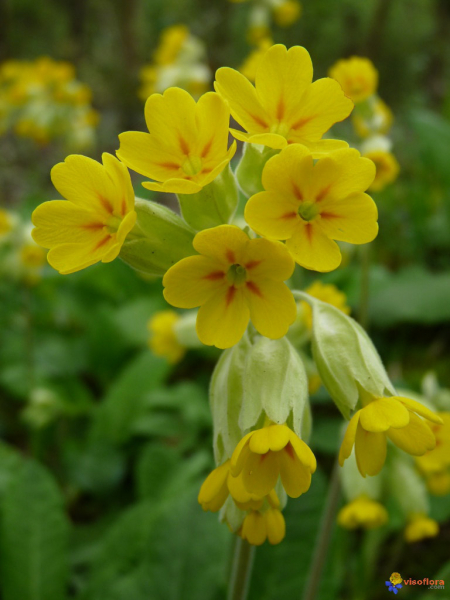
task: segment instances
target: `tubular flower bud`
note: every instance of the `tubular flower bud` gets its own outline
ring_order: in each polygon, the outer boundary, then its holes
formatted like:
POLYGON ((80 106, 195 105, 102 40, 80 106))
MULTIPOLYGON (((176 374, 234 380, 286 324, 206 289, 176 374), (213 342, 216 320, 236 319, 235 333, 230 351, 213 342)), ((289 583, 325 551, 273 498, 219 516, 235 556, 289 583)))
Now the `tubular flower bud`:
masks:
POLYGON ((291 430, 285 425, 276 425, 272 424, 247 434, 237 446, 232 456, 230 470, 232 477, 238 477, 242 472, 242 482, 246 492, 262 497, 268 494, 274 487, 280 477, 283 486, 288 496, 296 498, 309 489, 311 481, 311 474, 316 470, 316 460, 308 446, 291 430))
POLYGON ((338 514, 337 521, 340 526, 349 529, 355 529, 359 527, 366 529, 373 529, 383 526, 388 520, 388 513, 382 504, 369 498, 365 495, 361 495, 343 507, 338 514))
POLYGON ((329 76, 339 82, 346 96, 352 99, 355 104, 359 103, 365 100, 375 93, 378 85, 378 73, 370 59, 354 56, 348 59, 341 59, 330 69, 329 76))
POLYGON ((116 155, 131 169, 155 181, 142 183, 145 188, 156 191, 180 194, 194 194, 213 181, 228 164, 236 150, 236 143, 227 150, 228 138, 229 110, 224 101, 216 94, 212 92, 202 95, 197 104, 188 92, 178 88, 169 88, 162 94, 154 94, 148 98, 145 107, 146 122, 150 133, 128 132, 120 134, 120 148, 116 155))
POLYGON ((343 94, 340 84, 330 78, 324 78, 312 83, 313 70, 310 56, 306 49, 298 46, 293 47, 287 50, 285 46, 278 44, 268 49, 258 64, 254 87, 245 76, 231 68, 223 67, 216 72, 215 89, 229 104, 232 115, 245 131, 230 129, 234 137, 242 141, 266 146, 276 149, 282 149, 291 144, 299 143, 309 147, 315 159, 322 154, 341 148, 347 147, 347 143, 336 140, 321 139, 333 124, 346 118, 352 110, 353 102, 343 94))
POLYGON ((439 524, 433 519, 424 514, 417 513, 419 514, 412 514, 404 532, 404 536, 407 542, 414 543, 422 540, 426 538, 435 537, 439 534, 439 524))
POLYGON ((165 300, 174 306, 181 308, 194 308, 200 306, 197 319, 197 331, 200 341, 206 345, 214 345, 222 349, 231 347, 241 339, 250 320, 261 334, 273 339, 284 337, 296 316, 296 306, 291 292, 283 282, 290 277, 294 269, 294 263, 282 244, 261 239, 252 240, 237 226, 224 225, 197 233, 193 245, 200 255, 185 258, 169 269, 163 279, 165 300))
POLYGON ((433 433, 428 425, 420 417, 437 424, 442 423, 441 418, 418 402, 411 399, 397 396, 387 397, 376 397, 361 391, 361 398, 363 408, 357 411, 350 421, 339 454, 339 462, 341 466, 350 455, 354 445, 357 465, 362 476, 375 475, 380 472, 386 459, 388 438, 399 448, 412 455, 419 456, 434 448, 436 443, 433 433))
POLYGON ((103 165, 87 157, 76 155, 68 156, 64 163, 60 163, 53 167, 51 174, 53 183, 57 189, 68 200, 56 200, 43 203, 33 212, 32 219, 35 228, 32 232, 32 236, 36 243, 50 250, 47 257, 50 265, 62 274, 73 273, 101 261, 110 262, 117 257, 126 238, 136 223, 136 213, 134 207, 134 194, 129 173, 126 167, 110 154, 104 153, 102 157, 103 165))

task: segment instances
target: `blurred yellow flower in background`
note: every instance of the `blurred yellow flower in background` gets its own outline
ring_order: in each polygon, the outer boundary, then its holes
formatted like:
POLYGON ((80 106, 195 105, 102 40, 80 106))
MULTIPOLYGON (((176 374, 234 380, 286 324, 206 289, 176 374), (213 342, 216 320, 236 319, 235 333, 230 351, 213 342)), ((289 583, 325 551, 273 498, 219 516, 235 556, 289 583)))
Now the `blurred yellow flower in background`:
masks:
POLYGON ((383 505, 365 495, 360 495, 342 508, 338 514, 337 521, 340 526, 349 529, 355 529, 359 527, 366 529, 372 529, 380 527, 388 522, 388 514, 383 505))
POLYGON ((274 3, 273 10, 273 17, 276 24, 281 27, 288 27, 292 25, 299 20, 302 14, 302 7, 301 3, 297 0, 281 0, 281 2, 274 3))
MULTIPOLYGON (((319 280, 317 280, 308 287, 304 291, 311 296, 334 306, 340 310, 345 314, 349 315, 351 311, 350 307, 347 304, 347 296, 333 284, 325 284, 319 280)), ((310 306, 307 302, 302 302, 302 316, 308 328, 312 329, 312 310, 310 306)))
POLYGON ((376 92, 378 84, 378 73, 373 64, 369 59, 356 56, 353 56, 347 59, 342 59, 336 62, 329 70, 329 76, 339 82, 346 96, 352 99, 355 104, 359 103, 367 99, 376 92))
POLYGON ((260 40, 256 49, 252 50, 245 60, 238 69, 249 81, 254 82, 256 77, 256 73, 258 65, 268 49, 273 45, 273 40, 269 37, 260 40))
POLYGON ((381 191, 388 185, 396 180, 400 170, 400 166, 395 156, 391 152, 379 149, 381 150, 374 150, 366 152, 362 155, 366 158, 372 160, 376 168, 376 173, 375 178, 369 188, 372 191, 381 191))
POLYGON ((412 514, 404 532, 404 536, 407 542, 414 543, 430 537, 436 537, 439 533, 439 525, 435 520, 430 518, 424 514, 412 514))
POLYGON ((10 215, 8 211, 1 209, 0 210, 0 236, 2 236, 10 232, 12 228, 12 220, 10 215))
POLYGON ((186 348, 181 345, 178 340, 174 328, 176 324, 181 318, 174 310, 159 311, 152 316, 148 323, 148 327, 150 334, 149 345, 154 354, 167 359, 170 364, 175 364, 183 358, 186 352, 186 348))
POLYGON ((393 115, 391 110, 385 102, 376 96, 374 96, 367 100, 370 110, 368 111, 360 111, 357 105, 351 117, 353 125, 358 136, 365 138, 374 135, 382 135, 387 134, 391 127, 393 122, 393 115))

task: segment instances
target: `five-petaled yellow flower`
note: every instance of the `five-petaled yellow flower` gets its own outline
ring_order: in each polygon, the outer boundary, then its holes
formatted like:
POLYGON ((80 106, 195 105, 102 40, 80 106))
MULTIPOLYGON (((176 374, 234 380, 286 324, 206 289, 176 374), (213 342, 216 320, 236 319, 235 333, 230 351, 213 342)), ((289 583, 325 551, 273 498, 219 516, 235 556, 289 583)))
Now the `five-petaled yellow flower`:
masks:
POLYGON ((106 263, 116 259, 126 238, 136 222, 136 213, 134 209, 134 193, 127 168, 112 155, 105 152, 102 156, 103 165, 92 159, 78 155, 72 155, 66 158, 65 162, 57 164, 51 171, 52 182, 56 188, 67 200, 57 200, 46 202, 37 207, 32 216, 32 220, 35 228, 32 232, 32 236, 36 243, 50 250, 47 257, 50 265, 62 274, 73 273, 101 261, 106 263))
POLYGON ((380 527, 388 521, 388 514, 383 505, 363 494, 359 496, 344 506, 338 514, 337 521, 340 526, 349 529, 355 529, 359 527, 366 529, 372 529, 380 527))
POLYGON ((291 292, 284 282, 293 274, 294 262, 282 243, 261 239, 250 239, 238 226, 222 225, 197 233, 192 244, 199 255, 184 258, 169 269, 163 279, 165 300, 174 306, 181 308, 194 308, 200 306, 197 318, 197 334, 202 343, 224 349, 235 345, 242 337, 250 319, 259 333, 272 339, 277 339, 285 335, 296 317, 296 306, 291 292))
POLYGON ((306 268, 322 272, 330 271, 338 267, 341 261, 341 252, 335 240, 358 244, 368 243, 376 237, 378 230, 376 205, 370 197, 364 193, 375 177, 375 167, 371 161, 361 157, 358 151, 353 149, 338 150, 314 163, 312 153, 302 145, 296 144, 283 150, 267 162, 263 170, 262 181, 265 190, 251 197, 245 207, 245 219, 256 232, 270 239, 286 240, 286 245, 296 262, 306 268))
POLYGON ((277 44, 271 47, 258 63, 254 87, 245 76, 233 69, 226 67, 221 68, 216 72, 215 90, 228 101, 232 115, 246 132, 231 129, 231 133, 239 140, 267 146, 276 149, 282 149, 289 144, 300 143, 310 148, 315 157, 334 150, 348 146, 344 141, 321 139, 331 126, 349 116, 353 107, 353 102, 345 96, 339 84, 334 79, 324 78, 312 83, 313 69, 309 54, 305 48, 296 46, 287 50, 285 46, 277 44))
POLYGON ((215 179, 228 164, 237 149, 235 141, 228 150, 229 109, 220 96, 213 92, 203 95, 197 103, 189 93, 179 88, 169 88, 162 94, 154 94, 148 98, 145 107, 146 123, 150 133, 136 132, 126 132, 119 135, 120 145, 117 155, 123 163, 133 170, 156 181, 142 183, 145 188, 156 191, 184 194, 195 194, 215 179))
POLYGON ((400 169, 399 163, 394 155, 390 152, 381 149, 379 150, 372 150, 364 153, 364 157, 372 160, 376 168, 376 176, 369 189, 372 191, 381 191, 388 185, 397 179, 400 169))
POLYGON ((376 92, 378 81, 378 73, 372 62, 366 58, 354 56, 347 59, 341 59, 330 69, 329 76, 339 82, 346 95, 352 99, 354 103, 359 103, 365 100, 376 92))
POLYGON ((362 476, 379 474, 386 459, 388 438, 397 446, 404 451, 414 456, 420 456, 435 447, 435 437, 429 426, 421 417, 437 424, 442 424, 442 419, 417 401, 403 397, 377 397, 364 393, 362 397, 363 408, 357 411, 350 421, 342 443, 339 455, 339 462, 341 466, 350 455, 354 445, 357 465, 362 476))
POLYGON ((242 483, 248 493, 261 497, 266 496, 273 489, 279 478, 288 496, 296 498, 308 490, 311 482, 311 475, 316 469, 316 460, 310 448, 286 425, 271 424, 260 429, 252 431, 245 435, 236 447, 231 458, 230 472, 233 477, 242 476, 242 483))

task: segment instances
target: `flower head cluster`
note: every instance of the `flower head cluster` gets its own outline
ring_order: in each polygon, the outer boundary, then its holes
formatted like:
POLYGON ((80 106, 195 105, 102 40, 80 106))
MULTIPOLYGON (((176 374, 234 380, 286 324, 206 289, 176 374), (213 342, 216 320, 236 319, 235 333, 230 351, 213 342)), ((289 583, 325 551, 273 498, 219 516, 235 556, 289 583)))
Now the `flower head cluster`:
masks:
POLYGON ((7 61, 0 65, 0 105, 2 109, 0 115, 0 134, 12 129, 19 136, 31 138, 42 145, 55 138, 62 139, 68 146, 80 148, 92 145, 99 116, 91 107, 91 92, 89 87, 76 79, 74 68, 70 63, 55 61, 48 57, 42 57, 32 61, 7 61))
POLYGON ((186 25, 177 24, 163 30, 157 49, 154 54, 152 63, 142 68, 140 73, 141 85, 139 92, 140 97, 145 101, 152 94, 156 92, 161 93, 170 87, 177 86, 189 92, 194 97, 198 97, 209 89, 211 80, 211 72, 207 64, 205 48, 203 42, 191 33, 186 25))

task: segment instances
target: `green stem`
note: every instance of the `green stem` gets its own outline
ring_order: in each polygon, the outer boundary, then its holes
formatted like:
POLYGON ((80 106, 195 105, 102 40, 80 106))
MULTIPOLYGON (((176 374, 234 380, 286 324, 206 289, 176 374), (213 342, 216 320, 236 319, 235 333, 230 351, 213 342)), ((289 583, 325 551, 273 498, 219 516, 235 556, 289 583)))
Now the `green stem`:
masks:
POLYGON ((361 279, 360 296, 358 320, 362 327, 367 330, 369 320, 368 309, 369 305, 370 273, 370 252, 369 243, 361 246, 360 250, 361 256, 361 279))
POLYGON ((240 537, 236 537, 233 561, 231 571, 228 593, 228 600, 246 600, 249 590, 254 557, 255 547, 251 545, 240 537))
POLYGON ((329 486, 328 494, 315 547, 313 558, 308 580, 305 589, 303 600, 315 600, 318 592, 321 576, 327 556, 335 521, 335 516, 340 496, 340 487, 339 466, 336 461, 329 486))

